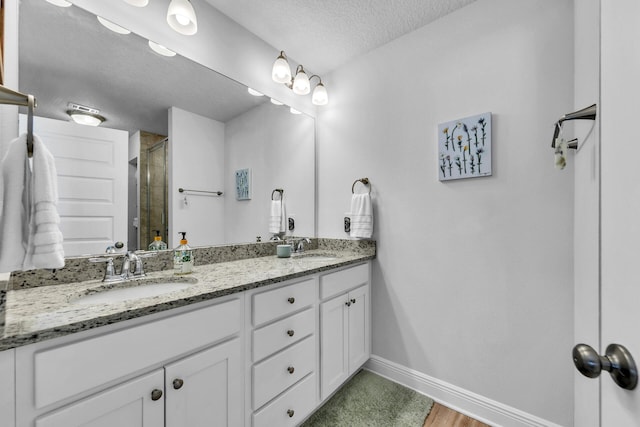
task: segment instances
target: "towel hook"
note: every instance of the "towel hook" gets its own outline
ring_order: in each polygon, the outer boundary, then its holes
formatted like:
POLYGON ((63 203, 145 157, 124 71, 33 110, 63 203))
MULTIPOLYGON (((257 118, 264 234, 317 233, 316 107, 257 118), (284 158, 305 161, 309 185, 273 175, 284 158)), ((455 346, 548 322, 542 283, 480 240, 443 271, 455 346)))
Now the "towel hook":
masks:
POLYGON ((274 199, 274 195, 276 192, 280 193, 280 200, 284 199, 283 198, 283 194, 284 190, 282 189, 275 189, 272 191, 271 200, 276 200, 274 199))
POLYGON ((354 189, 357 182, 361 182, 363 185, 368 186, 369 194, 371 193, 371 188, 369 180, 367 177, 365 177, 363 178, 357 179, 353 182, 352 187, 352 193, 353 195, 355 193, 354 189))
POLYGON ((27 149, 28 157, 33 157, 33 120, 35 104, 35 99, 33 95, 29 94, 27 95, 28 101, 28 105, 27 128, 27 149))

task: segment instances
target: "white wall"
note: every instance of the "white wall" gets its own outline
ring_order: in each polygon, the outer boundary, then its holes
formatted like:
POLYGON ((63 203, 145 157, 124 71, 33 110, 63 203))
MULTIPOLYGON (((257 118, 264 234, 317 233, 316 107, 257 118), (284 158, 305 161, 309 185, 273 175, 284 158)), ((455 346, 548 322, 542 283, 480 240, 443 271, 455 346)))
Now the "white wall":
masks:
POLYGON ((315 138, 314 119, 305 115, 292 115, 286 107, 265 103, 227 122, 225 129, 225 176, 226 180, 225 217, 225 242, 255 242, 257 236, 261 236, 264 242, 272 236, 268 231, 268 221, 272 190, 276 188, 284 189, 284 198, 287 217, 293 216, 295 220, 295 229, 286 233, 291 236, 315 236, 315 197, 312 184, 315 178, 315 165, 314 144, 315 138), (252 168, 252 200, 237 201, 235 197, 235 170, 252 168))
POLYGON ((169 236, 168 243, 170 248, 177 246, 180 239, 177 232, 187 232, 187 239, 192 246, 223 244, 224 240, 224 198, 215 196, 179 193, 178 188, 212 191, 222 191, 224 184, 224 124, 220 122, 173 107, 169 111, 169 236), (189 204, 183 203, 186 195, 189 204))
POLYGON ((348 208, 352 181, 365 175, 370 178, 373 189, 378 254, 373 267, 373 354, 450 384, 560 425, 573 425, 573 368, 570 355, 573 331, 572 223, 573 209, 573 165, 561 172, 554 169, 551 142, 554 121, 573 108, 573 10, 571 1, 507 0, 480 0, 444 18, 362 56, 332 73, 332 101, 318 115, 319 236, 343 238, 342 217, 348 208), (438 181, 437 150, 437 123, 488 111, 493 113, 493 177, 442 183, 438 181))

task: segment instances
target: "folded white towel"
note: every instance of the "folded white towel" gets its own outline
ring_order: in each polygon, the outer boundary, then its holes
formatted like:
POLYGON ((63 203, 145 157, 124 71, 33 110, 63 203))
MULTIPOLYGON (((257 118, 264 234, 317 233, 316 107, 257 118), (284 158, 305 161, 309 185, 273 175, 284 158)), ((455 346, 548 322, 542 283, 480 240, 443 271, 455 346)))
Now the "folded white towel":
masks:
POLYGON ((269 233, 278 234, 286 231, 285 224, 286 220, 284 200, 272 200, 270 208, 270 213, 268 225, 269 233))
POLYGON ((350 236, 356 238, 371 238, 373 233, 373 212, 370 194, 368 193, 357 193, 352 195, 350 221, 350 236))
POLYGON ((39 138, 34 135, 34 150, 32 168, 30 166, 26 151, 26 136, 22 135, 12 142, 2 163, 3 179, 3 197, 2 216, 0 216, 0 231, 2 235, 0 242, 0 271, 30 270, 40 268, 60 268, 64 266, 63 237, 58 225, 60 221, 57 209, 57 177, 54 158, 39 138))

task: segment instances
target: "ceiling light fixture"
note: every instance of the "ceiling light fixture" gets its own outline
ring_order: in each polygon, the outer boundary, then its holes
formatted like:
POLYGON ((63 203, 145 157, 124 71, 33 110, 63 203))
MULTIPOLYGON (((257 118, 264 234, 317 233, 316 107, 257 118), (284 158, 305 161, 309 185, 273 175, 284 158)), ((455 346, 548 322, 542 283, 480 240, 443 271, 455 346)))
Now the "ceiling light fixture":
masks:
POLYGON ((161 45, 150 40, 149 39, 148 44, 149 46, 152 50, 160 55, 168 57, 172 57, 176 55, 176 52, 173 51, 161 45))
POLYGON ((105 27, 114 32, 120 34, 125 35, 130 34, 130 31, 106 19, 99 16, 97 16, 98 21, 105 27))
POLYGON ((79 124, 91 126, 98 126, 107 119, 100 115, 99 116, 100 110, 75 103, 68 103, 68 108, 67 113, 74 122, 79 124))
POLYGON ((197 31, 197 18, 193 6, 189 0, 172 0, 168 8, 167 17, 167 21, 170 27, 180 34, 189 35, 194 35, 197 31))
POLYGON ((73 4, 65 0, 45 0, 48 2, 59 7, 69 7, 73 4))
POLYGON ((248 88, 248 93, 252 95, 253 96, 259 97, 264 96, 264 94, 256 90, 249 87, 248 88))
POLYGON ((134 6, 139 7, 144 7, 148 5, 149 1, 150 0, 123 0, 127 3, 134 6))
POLYGON ((309 78, 302 65, 297 65, 295 76, 292 77, 291 69, 284 51, 281 51, 273 65, 272 70, 272 80, 278 83, 283 83, 295 93, 299 95, 305 95, 311 92, 311 87, 310 80, 316 76, 319 82, 313 90, 312 101, 313 105, 326 105, 328 102, 328 96, 327 91, 319 75, 313 75, 309 78))
POLYGON ((284 105, 283 103, 279 101, 272 98, 271 97, 270 102, 273 104, 279 106, 284 105))

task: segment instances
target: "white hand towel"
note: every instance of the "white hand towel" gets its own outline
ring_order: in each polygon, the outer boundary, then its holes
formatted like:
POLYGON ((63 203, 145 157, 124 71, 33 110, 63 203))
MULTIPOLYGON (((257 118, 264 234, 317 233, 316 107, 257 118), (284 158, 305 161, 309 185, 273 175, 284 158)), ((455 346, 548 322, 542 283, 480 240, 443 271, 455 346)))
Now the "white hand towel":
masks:
POLYGON ((57 189, 57 176, 54 157, 48 150, 37 135, 34 136, 33 166, 31 184, 33 198, 31 203, 30 230, 26 256, 23 267, 24 270, 43 268, 60 268, 64 266, 63 236, 59 228, 60 219, 57 209, 58 194, 57 189))
POLYGON ((373 212, 370 194, 368 193, 357 193, 352 195, 350 216, 351 220, 350 227, 350 236, 356 238, 371 238, 373 233, 373 212))
POLYGON ((26 143, 26 135, 22 135, 11 142, 2 161, 3 200, 0 215, 0 272, 9 272, 22 269, 27 248, 29 229, 29 216, 30 212, 29 201, 29 191, 30 171, 26 143))
POLYGON ((274 234, 278 234, 286 231, 285 224, 286 220, 284 200, 272 200, 270 210, 269 222, 268 224, 269 232, 274 234))

